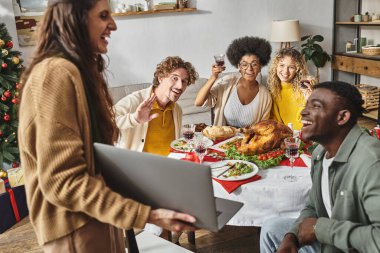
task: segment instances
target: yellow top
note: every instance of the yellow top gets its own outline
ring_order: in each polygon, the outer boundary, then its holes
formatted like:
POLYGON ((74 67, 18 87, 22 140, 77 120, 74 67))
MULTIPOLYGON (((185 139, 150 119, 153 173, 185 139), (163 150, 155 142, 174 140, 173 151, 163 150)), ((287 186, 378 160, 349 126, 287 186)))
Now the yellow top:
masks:
POLYGON ((273 97, 272 118, 286 125, 289 123, 293 124, 293 130, 299 130, 302 128, 301 119, 301 112, 305 106, 305 101, 303 96, 298 96, 293 92, 291 84, 287 83, 281 82, 281 90, 279 98, 273 97))
POLYGON ((157 112, 160 116, 150 121, 149 124, 143 151, 145 152, 167 156, 170 152, 170 144, 175 138, 175 128, 174 124, 173 113, 172 114, 174 104, 171 101, 164 109, 160 107, 156 101, 155 101, 152 108, 152 114, 157 112))

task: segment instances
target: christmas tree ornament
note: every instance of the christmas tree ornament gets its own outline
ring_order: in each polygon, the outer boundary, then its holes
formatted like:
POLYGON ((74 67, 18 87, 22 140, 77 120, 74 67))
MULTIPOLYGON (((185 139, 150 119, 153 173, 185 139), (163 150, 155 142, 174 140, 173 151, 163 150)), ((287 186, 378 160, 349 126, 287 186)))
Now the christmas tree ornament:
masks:
POLYGON ((5 163, 9 164, 20 163, 20 157, 18 148, 17 137, 18 120, 17 117, 20 100, 19 97, 18 98, 21 85, 19 80, 23 68, 22 63, 21 52, 13 50, 14 44, 6 28, 5 24, 0 22, 0 130, 0 167, 5 163))
POLYGON ((3 57, 8 55, 8 53, 9 53, 7 49, 2 49, 2 53, 3 57))
POLYGON ((9 98, 11 96, 11 92, 8 90, 7 90, 2 94, 6 97, 9 98))
POLYGON ((0 169, 0 178, 2 179, 6 179, 7 178, 7 174, 6 171, 5 171, 2 169, 0 169))
POLYGON ((12 41, 8 41, 6 45, 6 47, 11 49, 12 47, 13 49, 13 42, 12 41))
POLYGON ((17 162, 13 162, 12 164, 12 168, 16 168, 19 167, 19 163, 17 162))
POLYGON ((18 57, 14 56, 13 58, 12 56, 12 62, 17 65, 17 63, 18 65, 20 61, 18 57))

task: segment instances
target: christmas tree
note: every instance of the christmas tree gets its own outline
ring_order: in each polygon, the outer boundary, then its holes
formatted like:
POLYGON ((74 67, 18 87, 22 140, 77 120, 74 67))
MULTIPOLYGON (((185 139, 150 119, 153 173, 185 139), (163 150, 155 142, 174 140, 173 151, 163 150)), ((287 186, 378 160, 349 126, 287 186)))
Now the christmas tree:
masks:
POLYGON ((18 118, 17 117, 19 102, 19 91, 21 86, 19 82, 20 76, 22 69, 22 61, 20 58, 21 52, 12 50, 13 46, 12 38, 9 35, 4 23, 0 23, 0 171, 4 163, 12 164, 12 167, 17 167, 20 161, 18 148, 17 137, 18 118))

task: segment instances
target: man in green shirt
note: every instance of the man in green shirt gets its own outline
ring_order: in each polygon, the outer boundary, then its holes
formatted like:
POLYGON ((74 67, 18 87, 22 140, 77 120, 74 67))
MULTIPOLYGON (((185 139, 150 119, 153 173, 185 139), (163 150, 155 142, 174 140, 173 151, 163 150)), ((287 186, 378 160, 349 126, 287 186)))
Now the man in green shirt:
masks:
POLYGON ((360 94, 354 86, 343 82, 325 82, 315 86, 313 91, 307 102, 306 107, 302 112, 302 137, 307 140, 315 141, 320 144, 313 153, 311 175, 313 184, 309 194, 309 198, 306 205, 295 222, 285 218, 268 220, 263 226, 260 241, 261 253, 272 252, 282 253, 287 252, 316 252, 320 251, 324 253, 341 252, 380 252, 380 142, 361 130, 357 124, 357 120, 364 110, 362 106, 363 102, 360 94))

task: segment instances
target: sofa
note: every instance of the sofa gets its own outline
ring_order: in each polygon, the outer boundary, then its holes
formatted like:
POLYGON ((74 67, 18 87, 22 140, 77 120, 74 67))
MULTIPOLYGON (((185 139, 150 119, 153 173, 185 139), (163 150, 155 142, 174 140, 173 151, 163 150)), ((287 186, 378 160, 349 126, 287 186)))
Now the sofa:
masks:
MULTIPOLYGON (((199 78, 194 84, 190 85, 182 95, 178 101, 178 103, 181 107, 183 112, 183 124, 192 123, 194 124, 199 123, 204 123, 211 126, 211 108, 198 107, 194 105, 195 98, 200 88, 206 83, 207 79, 205 78, 199 78)), ((142 83, 138 84, 125 85, 116 87, 109 87, 109 91, 113 100, 116 104, 120 99, 133 92, 142 89, 149 87, 152 83, 142 83)))

